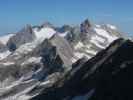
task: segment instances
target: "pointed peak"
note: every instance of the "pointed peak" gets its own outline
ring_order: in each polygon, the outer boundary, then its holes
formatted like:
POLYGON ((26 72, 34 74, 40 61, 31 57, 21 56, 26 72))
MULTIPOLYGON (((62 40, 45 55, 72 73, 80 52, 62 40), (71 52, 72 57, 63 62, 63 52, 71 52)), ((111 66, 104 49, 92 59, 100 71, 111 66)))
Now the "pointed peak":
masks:
POLYGON ((89 25, 87 26, 91 27, 91 21, 90 23, 89 19, 85 19, 81 24, 82 25, 89 25))
POLYGON ((83 21, 80 26, 81 28, 81 32, 83 32, 87 33, 88 31, 91 27, 92 26, 89 20, 87 19, 83 21))
POLYGON ((22 30, 21 29, 20 33, 23 32, 29 33, 33 33, 32 26, 30 24, 26 24, 22 30))
POLYGON ((24 27, 25 31, 27 29, 32 29, 32 26, 30 24, 26 24, 24 27))

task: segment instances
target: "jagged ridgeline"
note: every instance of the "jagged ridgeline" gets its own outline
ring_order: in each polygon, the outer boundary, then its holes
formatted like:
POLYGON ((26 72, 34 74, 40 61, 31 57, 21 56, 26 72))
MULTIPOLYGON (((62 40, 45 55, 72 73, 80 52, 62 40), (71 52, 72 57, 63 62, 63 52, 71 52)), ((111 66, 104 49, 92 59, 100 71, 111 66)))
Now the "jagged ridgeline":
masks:
POLYGON ((128 91, 124 90, 131 86, 132 78, 130 78, 132 75, 131 71, 132 59, 133 55, 132 54, 133 44, 130 40, 124 39, 124 35, 114 26, 109 24, 105 25, 98 25, 92 24, 89 20, 85 20, 81 25, 74 26, 66 25, 59 27, 54 26, 48 22, 45 23, 39 26, 35 26, 27 25, 21 30, 16 33, 7 35, 0 37, 0 100, 63 100, 115 100, 113 99, 120 100, 123 98, 129 98, 128 91), (126 80, 129 83, 125 83, 126 80), (120 86, 120 82, 122 82, 120 86))

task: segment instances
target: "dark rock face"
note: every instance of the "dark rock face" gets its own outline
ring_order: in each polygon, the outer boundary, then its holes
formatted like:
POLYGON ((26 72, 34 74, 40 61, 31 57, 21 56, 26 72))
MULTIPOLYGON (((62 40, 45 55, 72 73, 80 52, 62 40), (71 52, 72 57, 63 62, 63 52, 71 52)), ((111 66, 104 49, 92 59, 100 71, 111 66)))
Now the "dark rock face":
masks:
POLYGON ((42 56, 42 60, 41 60, 43 64, 44 68, 43 73, 45 74, 43 76, 45 77, 55 72, 63 71, 63 65, 64 63, 62 59, 61 58, 61 57, 58 52, 57 47, 52 44, 50 40, 46 39, 40 46, 36 48, 37 50, 37 52, 35 53, 39 54, 40 53, 41 58, 42 56))
POLYGON ((29 25, 27 25, 27 26, 17 33, 15 34, 17 35, 15 35, 9 39, 8 43, 7 44, 8 47, 10 51, 14 51, 15 50, 21 45, 25 43, 30 42, 34 40, 35 36, 34 32, 32 31, 32 27, 29 25))
POLYGON ((119 47, 117 49, 111 56, 107 58, 105 62, 102 64, 101 65, 98 70, 100 70, 100 72, 95 73, 98 74, 100 73, 100 76, 97 76, 96 79, 96 90, 92 98, 92 100, 125 100, 131 100, 133 99, 132 94, 133 82, 132 75, 133 67, 132 69, 133 63, 133 52, 132 54, 133 48, 133 43, 131 41, 127 40, 119 47))
MULTIPOLYGON (((49 56, 50 59, 49 60, 48 62, 51 63, 52 65, 52 62, 49 62, 50 61, 55 61, 52 59, 55 59, 58 55, 63 62, 63 64, 60 64, 60 68, 62 65, 66 67, 69 66, 69 68, 72 64, 71 60, 73 56, 73 51, 71 47, 67 41, 67 40, 61 37, 56 34, 54 36, 49 39, 44 40, 44 42, 36 48, 36 49, 33 53, 37 54, 37 56, 40 52, 40 56, 49 56)), ((48 57, 43 57, 46 58, 48 57)), ((54 67, 53 64, 52 66, 54 67)))
POLYGON ((88 19, 86 19, 81 25, 81 32, 86 33, 88 33, 89 28, 90 30, 91 25, 88 19))
POLYGON ((81 22, 80 29, 81 30, 80 37, 82 41, 84 41, 90 38, 88 37, 92 37, 89 35, 91 35, 91 31, 90 30, 92 25, 91 24, 87 18, 82 24, 81 22))
POLYGON ((75 43, 77 43, 80 39, 80 35, 79 37, 80 31, 80 27, 78 26, 73 27, 71 30, 70 30, 65 38, 67 39, 70 44, 75 43))
POLYGON ((73 56, 73 51, 71 47, 67 41, 67 40, 57 35, 54 35, 50 40, 54 47, 55 46, 57 50, 57 52, 60 56, 63 61, 65 66, 69 66, 72 65, 71 59, 73 56))
POLYGON ((32 100, 42 100, 46 99, 47 100, 78 100, 74 98, 78 98, 79 96, 84 97, 84 95, 86 99, 81 98, 81 100, 128 100, 132 100, 133 98, 132 94, 133 88, 133 72, 132 74, 133 68, 132 69, 133 63, 133 52, 132 54, 133 48, 133 43, 129 40, 119 39, 114 42, 106 49, 97 54, 97 55, 90 60, 85 63, 84 64, 84 60, 79 60, 77 63, 73 64, 73 67, 71 71, 66 75, 62 77, 62 79, 55 83, 52 87, 44 89, 44 91, 37 96, 31 99, 32 100))

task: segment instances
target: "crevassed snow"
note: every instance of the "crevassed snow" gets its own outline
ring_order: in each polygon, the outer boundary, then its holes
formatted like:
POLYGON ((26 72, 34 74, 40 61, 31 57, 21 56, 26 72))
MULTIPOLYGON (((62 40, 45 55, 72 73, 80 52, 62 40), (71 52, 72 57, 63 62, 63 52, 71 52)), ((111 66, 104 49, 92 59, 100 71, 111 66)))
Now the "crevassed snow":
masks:
POLYGON ((40 38, 44 39, 52 37, 56 32, 55 30, 49 27, 45 27, 41 29, 40 30, 34 29, 34 33, 35 33, 37 39, 41 39, 40 38))
POLYGON ((43 57, 32 57, 22 63, 21 65, 23 65, 31 63, 40 63, 40 62, 42 58, 43 57))
POLYGON ((94 28, 94 29, 98 35, 100 35, 107 38, 109 43, 113 42, 117 37, 109 35, 109 34, 106 30, 99 28, 94 28))
POLYGON ((117 30, 117 29, 114 25, 108 24, 107 23, 107 27, 108 27, 113 30, 117 30))
POLYGON ((96 35, 92 37, 91 38, 90 42, 94 44, 98 47, 104 49, 105 47, 101 45, 100 44, 100 43, 104 43, 105 41, 103 38, 99 37, 96 35))
POLYGON ((93 43, 98 47, 102 49, 106 48, 105 47, 99 44, 98 41, 92 39, 92 40, 89 41, 92 43, 93 43))
POLYGON ((5 58, 12 53, 10 51, 6 51, 1 53, 0 54, 0 60, 4 59, 5 58))
POLYGON ((6 45, 8 41, 10 38, 11 37, 15 34, 9 34, 7 35, 1 36, 0 39, 1 42, 6 45))
MULTIPOLYGON (((74 57, 70 60, 73 62, 75 62, 79 59, 83 57, 87 57, 89 59, 93 56, 91 55, 96 55, 97 51, 96 51, 91 48, 92 46, 92 44, 83 44, 80 40, 75 46, 74 49, 76 52, 74 53, 74 57)), ((97 43, 99 47, 99 44, 96 42, 96 47, 97 45, 97 43)), ((92 41, 90 40, 90 43, 94 41, 92 41)), ((102 48, 102 47, 101 46, 101 48, 102 48)), ((94 43, 94 44, 95 44, 95 43, 94 43)))
POLYGON ((97 35, 93 36, 92 35, 91 39, 96 40, 102 43, 106 42, 105 41, 105 39, 97 35))

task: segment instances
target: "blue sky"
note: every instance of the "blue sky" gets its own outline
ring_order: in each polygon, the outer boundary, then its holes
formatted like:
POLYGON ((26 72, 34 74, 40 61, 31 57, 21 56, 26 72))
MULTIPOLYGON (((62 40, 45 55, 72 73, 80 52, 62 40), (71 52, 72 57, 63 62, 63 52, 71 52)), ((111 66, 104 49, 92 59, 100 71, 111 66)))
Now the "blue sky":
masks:
POLYGON ((2 34, 10 32, 15 32, 19 30, 26 24, 38 25, 46 21, 49 21, 55 25, 72 24, 80 24, 84 19, 88 18, 94 23, 107 23, 114 24, 119 27, 120 30, 127 33, 133 34, 133 27, 132 29, 133 23, 133 0, 1 0, 0 3, 0 34, 2 34))

